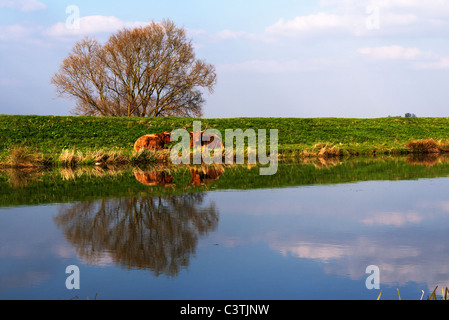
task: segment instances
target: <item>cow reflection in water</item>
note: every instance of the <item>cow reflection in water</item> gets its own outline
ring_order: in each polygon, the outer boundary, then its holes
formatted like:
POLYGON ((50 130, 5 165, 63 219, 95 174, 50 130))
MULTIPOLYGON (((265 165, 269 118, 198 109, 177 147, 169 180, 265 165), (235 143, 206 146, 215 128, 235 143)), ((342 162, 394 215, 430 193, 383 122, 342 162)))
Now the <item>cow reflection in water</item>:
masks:
POLYGON ((149 172, 135 171, 134 174, 136 179, 141 183, 145 185, 154 186, 166 186, 164 187, 172 186, 172 183, 174 179, 172 175, 171 174, 165 171, 160 171, 154 170, 149 172))
MULTIPOLYGON (((198 167, 192 167, 190 170, 191 179, 190 180, 190 185, 194 186, 198 186, 203 185, 207 187, 207 183, 217 180, 224 173, 224 168, 220 166, 215 167, 203 166, 198 167)), ((163 186, 168 187, 173 185, 174 177, 167 171, 162 170, 158 171, 158 170, 147 171, 149 172, 137 171, 134 172, 135 178, 141 183, 145 185, 152 186, 163 186)))
POLYGON ((125 267, 151 270, 156 276, 163 274, 170 276, 176 276, 182 267, 188 267, 190 257, 195 251, 199 237, 215 230, 218 224, 218 213, 213 202, 203 205, 205 194, 201 193, 193 193, 176 196, 154 197, 138 197, 115 199, 106 199, 95 201, 61 205, 58 215, 54 219, 57 226, 61 228, 67 240, 73 244, 81 258, 85 259, 87 263, 97 264, 111 261, 125 267))
POLYGON ((192 185, 198 186, 199 185, 204 185, 208 182, 214 181, 218 179, 222 174, 225 170, 221 167, 201 167, 199 168, 194 168, 190 169, 191 178, 190 183, 192 185))

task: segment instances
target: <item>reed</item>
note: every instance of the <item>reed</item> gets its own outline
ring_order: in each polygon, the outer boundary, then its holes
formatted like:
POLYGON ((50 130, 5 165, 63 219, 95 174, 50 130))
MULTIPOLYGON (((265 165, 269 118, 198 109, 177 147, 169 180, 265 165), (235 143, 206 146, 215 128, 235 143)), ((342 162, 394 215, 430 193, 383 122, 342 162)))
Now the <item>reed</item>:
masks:
POLYGON ((63 166, 72 167, 76 165, 76 164, 79 160, 76 154, 75 149, 63 149, 59 156, 59 161, 63 166))
MULTIPOLYGON (((442 288, 442 293, 441 297, 438 297, 437 295, 437 291, 438 287, 437 285, 430 296, 427 296, 427 300, 449 300, 449 289, 448 287, 442 288)), ((402 300, 399 289, 397 288, 398 299, 401 300, 402 300)), ((377 299, 378 300, 382 299, 381 298, 382 292, 381 290, 377 299)), ((422 289, 422 294, 420 300, 422 300, 424 296, 425 293, 422 289)))
POLYGON ((160 151, 146 150, 142 150, 140 151, 133 151, 130 156, 130 164, 135 165, 155 164, 158 163, 168 163, 170 160, 170 152, 168 151, 160 151))
POLYGON ((336 146, 329 143, 319 143, 314 145, 313 149, 317 150, 317 157, 322 158, 327 159, 325 158, 339 157, 341 156, 341 152, 340 148, 336 146))
POLYGON ((125 155, 123 151, 113 149, 111 150, 106 150, 108 151, 101 150, 97 150, 90 154, 88 154, 85 162, 88 162, 89 159, 93 159, 95 165, 125 165, 130 163, 131 161, 129 157, 125 155))
POLYGON ((74 148, 68 149, 64 149, 58 153, 54 151, 49 154, 44 154, 37 152, 33 152, 30 148, 24 147, 12 147, 9 152, 0 161, 0 168, 30 168, 46 166, 51 166, 67 168, 90 166, 117 166, 157 164, 167 164, 170 160, 170 151, 166 150, 161 151, 145 150, 139 152, 113 149, 109 150, 97 149, 99 150, 86 150, 82 151, 74 148))
POLYGON ((46 162, 41 154, 36 152, 33 152, 26 147, 13 147, 10 152, 6 159, 6 163, 2 166, 14 168, 26 168, 42 166, 46 162))

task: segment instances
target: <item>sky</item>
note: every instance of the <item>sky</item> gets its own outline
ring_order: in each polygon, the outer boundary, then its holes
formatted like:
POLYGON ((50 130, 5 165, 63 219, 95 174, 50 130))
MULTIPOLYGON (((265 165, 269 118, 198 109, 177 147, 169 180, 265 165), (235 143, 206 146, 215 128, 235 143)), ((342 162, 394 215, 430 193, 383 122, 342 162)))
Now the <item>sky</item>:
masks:
POLYGON ((100 41, 106 41, 111 34, 124 27, 142 26, 151 21, 172 20, 178 26, 185 28, 194 45, 196 57, 216 65, 217 83, 213 94, 205 94, 204 118, 253 117, 326 117, 371 118, 403 115, 409 113, 429 117, 449 117, 449 0, 281 0, 277 1, 259 0, 176 0, 154 1, 0 0, 0 114, 70 115, 76 103, 72 100, 58 97, 50 80, 75 43, 86 36, 94 37, 100 41))

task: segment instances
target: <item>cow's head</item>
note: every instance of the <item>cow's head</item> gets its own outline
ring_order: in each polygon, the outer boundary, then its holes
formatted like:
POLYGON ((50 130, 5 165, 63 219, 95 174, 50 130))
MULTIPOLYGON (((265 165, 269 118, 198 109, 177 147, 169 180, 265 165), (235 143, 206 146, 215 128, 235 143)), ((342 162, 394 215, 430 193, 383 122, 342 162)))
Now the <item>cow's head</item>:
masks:
POLYGON ((167 144, 171 142, 171 132, 165 131, 167 132, 159 133, 155 134, 155 136, 157 136, 163 144, 163 145, 167 144))
POLYGON ((166 131, 161 134, 163 135, 162 139, 165 144, 167 144, 171 142, 171 132, 166 131))

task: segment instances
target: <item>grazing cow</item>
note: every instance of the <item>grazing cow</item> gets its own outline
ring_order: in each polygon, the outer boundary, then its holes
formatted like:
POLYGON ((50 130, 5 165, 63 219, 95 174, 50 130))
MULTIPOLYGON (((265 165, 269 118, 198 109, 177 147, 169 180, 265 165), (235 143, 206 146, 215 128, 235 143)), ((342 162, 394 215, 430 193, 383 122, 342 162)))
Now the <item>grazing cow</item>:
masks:
POLYGON ((151 150, 160 150, 165 149, 165 145, 171 142, 171 133, 169 132, 162 132, 164 133, 159 133, 148 135, 143 136, 138 139, 137 140, 134 145, 134 150, 139 151, 144 149, 151 150))
POLYGON ((224 169, 222 168, 206 168, 196 169, 193 168, 190 170, 191 176, 190 184, 196 186, 203 185, 207 182, 214 181, 218 179, 224 171, 224 169))
POLYGON ((141 183, 145 185, 152 186, 163 186, 167 187, 171 185, 174 179, 173 176, 164 171, 153 171, 147 172, 135 171, 134 174, 136 179, 141 183))

